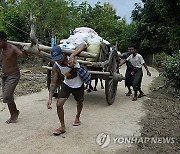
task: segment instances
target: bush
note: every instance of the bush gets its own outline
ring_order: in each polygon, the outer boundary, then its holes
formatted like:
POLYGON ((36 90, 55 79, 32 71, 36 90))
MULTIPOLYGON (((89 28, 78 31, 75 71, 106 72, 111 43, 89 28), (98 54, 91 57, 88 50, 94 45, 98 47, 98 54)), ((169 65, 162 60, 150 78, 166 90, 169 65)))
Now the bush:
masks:
POLYGON ((168 55, 164 52, 162 52, 155 55, 155 65, 159 67, 161 67, 163 62, 166 61, 168 55))
POLYGON ((174 88, 175 88, 175 90, 179 91, 180 89, 180 50, 179 53, 173 54, 173 56, 168 56, 166 60, 162 63, 163 69, 163 71, 164 69, 163 74, 166 79, 167 86, 168 85, 169 85, 174 88))

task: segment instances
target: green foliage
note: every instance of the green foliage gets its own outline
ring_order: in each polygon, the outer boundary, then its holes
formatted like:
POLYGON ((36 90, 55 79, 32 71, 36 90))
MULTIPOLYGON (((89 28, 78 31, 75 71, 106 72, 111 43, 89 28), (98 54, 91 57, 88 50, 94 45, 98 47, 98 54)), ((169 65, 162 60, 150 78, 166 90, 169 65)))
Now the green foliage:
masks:
POLYGON ((128 47, 134 38, 135 38, 136 34, 136 30, 137 24, 134 22, 130 23, 132 24, 127 24, 125 23, 127 22, 122 20, 121 25, 122 28, 121 33, 119 37, 120 47, 121 51, 126 51, 128 47))
POLYGON ((167 53, 163 52, 156 54, 154 58, 155 58, 155 65, 159 67, 163 66, 162 65, 162 62, 163 64, 165 60, 166 61, 168 56, 167 53))
POLYGON ((24 32, 17 30, 20 29, 29 33, 30 29, 29 22, 29 15, 31 10, 35 19, 36 33, 38 38, 40 42, 47 45, 52 35, 56 35, 60 39, 66 38, 72 33, 73 29, 77 27, 84 26, 90 27, 96 31, 100 36, 107 40, 112 44, 118 44, 119 49, 123 49, 127 47, 128 41, 126 37, 130 35, 127 31, 129 28, 124 19, 120 19, 120 17, 116 15, 116 11, 110 3, 106 3, 102 4, 99 2, 93 7, 86 1, 77 6, 76 2, 73 0, 30 0, 32 1, 27 0, 23 0, 19 1, 15 0, 8 1, 3 1, 2 5, 3 11, 0 16, 2 23, 0 21, 0 28, 5 29, 12 40, 21 41, 26 41, 29 39, 29 35, 22 34, 24 32), (12 25, 16 26, 18 28, 14 28, 12 25))
POLYGON ((93 7, 86 1, 79 5, 78 6, 74 0, 20 0, 8 0, 6 1, 0 0, 0 28, 6 31, 10 39, 18 41, 28 41, 30 28, 29 21, 29 15, 31 10, 35 19, 36 34, 40 42, 48 46, 52 35, 56 35, 59 39, 66 38, 71 34, 74 28, 82 26, 92 27, 100 36, 107 40, 112 44, 117 44, 120 50, 125 51, 130 43, 135 43, 140 49, 140 51, 147 52, 155 52, 164 51, 166 52, 171 50, 176 51, 180 49, 180 27, 178 23, 179 19, 179 15, 177 11, 179 5, 178 0, 169 1, 165 0, 142 0, 144 3, 144 8, 137 4, 132 14, 133 23, 127 25, 126 20, 116 15, 116 11, 109 2, 102 4, 98 1, 93 7))
POLYGON ((115 10, 111 5, 110 3, 104 3, 104 5, 100 4, 102 3, 97 3, 93 9, 87 2, 82 2, 84 3, 80 4, 78 8, 80 17, 83 21, 81 25, 82 26, 87 26, 93 28, 99 35, 113 44, 117 44, 116 43, 120 44, 120 42, 119 38, 121 34, 122 30, 122 24, 124 24, 120 19, 120 17, 116 15, 116 11, 115 10))
POLYGON ((166 54, 168 53, 162 52, 155 55, 156 60, 157 59, 159 59, 166 60, 168 55, 166 54))
POLYGON ((21 14, 17 8, 17 4, 13 4, 16 2, 10 1, 8 2, 10 3, 6 2, 0 3, 1 4, 0 7, 1 8, 0 12, 0 28, 6 31, 9 37, 9 39, 20 41, 26 41, 27 35, 27 34, 22 31, 27 31, 27 24, 25 23, 25 19, 23 15, 21 14))
POLYGON ((4 9, 3 12, 3 17, 1 18, 2 22, 2 26, 6 31, 9 37, 9 39, 14 40, 14 39, 18 41, 26 41, 26 39, 28 35, 29 34, 27 34, 23 32, 27 30, 27 29, 24 17, 19 14, 18 10, 15 9, 17 8, 11 7, 12 8, 4 9))
POLYGON ((167 84, 178 90, 180 90, 180 52, 178 53, 177 53, 172 56, 168 56, 167 60, 163 63, 164 73, 162 74, 166 77, 167 81, 167 84))
POLYGON ((168 52, 169 50, 178 51, 180 48, 180 30, 179 19, 180 19, 179 15, 180 5, 179 0, 168 1, 166 0, 142 0, 143 4, 144 2, 144 6, 143 8, 140 4, 136 4, 136 8, 133 10, 132 15, 133 20, 137 23, 136 34, 136 35, 131 41, 137 44, 140 48, 142 52, 146 52, 157 53, 161 51, 165 51, 168 52))
POLYGON ((40 41, 44 40, 46 42, 42 42, 43 44, 49 41, 51 37, 52 34, 59 34, 57 35, 61 38, 66 37, 69 35, 71 27, 71 20, 69 16, 68 4, 66 1, 62 0, 33 0, 31 1, 27 0, 23 0, 18 7, 23 13, 26 18, 26 23, 29 23, 29 14, 31 10, 35 19, 36 32, 38 37, 40 40, 40 41))

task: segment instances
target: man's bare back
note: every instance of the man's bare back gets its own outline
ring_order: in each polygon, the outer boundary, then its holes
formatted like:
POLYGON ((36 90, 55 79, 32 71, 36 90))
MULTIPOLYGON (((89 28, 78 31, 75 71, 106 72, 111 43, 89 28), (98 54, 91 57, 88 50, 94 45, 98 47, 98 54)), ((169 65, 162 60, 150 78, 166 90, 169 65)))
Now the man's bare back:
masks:
MULTIPOLYGON (((17 47, 13 45, 8 43, 6 47, 6 49, 5 47, 2 51, 2 72, 9 74, 14 73, 19 71, 19 68, 17 62, 17 50, 20 50, 18 49, 17 48, 17 47)), ((22 51, 19 51, 20 53, 21 56, 22 51)))

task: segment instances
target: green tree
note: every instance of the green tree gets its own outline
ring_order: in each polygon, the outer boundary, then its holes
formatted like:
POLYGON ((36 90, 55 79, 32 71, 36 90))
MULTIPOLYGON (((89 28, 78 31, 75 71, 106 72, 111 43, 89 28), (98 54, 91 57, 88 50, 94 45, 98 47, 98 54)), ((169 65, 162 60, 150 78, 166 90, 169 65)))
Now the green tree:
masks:
POLYGON ((29 38, 29 34, 30 28, 29 21, 30 11, 32 11, 35 21, 36 32, 40 42, 41 42, 48 45, 52 34, 57 34, 59 38, 63 38, 68 37, 71 31, 74 26, 75 21, 72 20, 72 15, 74 19, 76 14, 71 15, 73 14, 69 11, 69 7, 72 12, 73 9, 71 5, 70 7, 70 3, 64 0, 33 0, 31 1, 27 0, 24 0, 20 1, 13 1, 5 3, 3 7, 2 8, 1 15, 0 15, 2 23, 1 24, 8 33, 11 39, 18 41, 27 41, 29 38))
POLYGON ((21 8, 25 11, 24 13, 27 18, 27 21, 25 22, 28 22, 29 12, 32 11, 35 19, 36 32, 38 37, 42 42, 43 40, 46 41, 41 43, 44 43, 49 42, 50 39, 52 34, 56 34, 61 38, 66 37, 69 35, 70 31, 71 20, 69 16, 68 4, 69 3, 64 0, 34 0, 30 1, 26 0, 23 0, 19 6, 19 8, 21 8))
POLYGON ((131 31, 133 26, 128 26, 125 20, 116 15, 116 11, 110 3, 106 3, 102 4, 99 2, 93 7, 86 1, 79 5, 73 0, 30 0, 20 0, 22 1, 14 0, 8 1, 2 1, 2 12, 0 15, 1 20, 0 25, 2 27, 8 32, 10 39, 18 41, 28 41, 30 28, 29 21, 30 11, 32 11, 34 17, 36 30, 36 34, 38 38, 39 42, 44 44, 49 45, 52 34, 56 34, 60 39, 66 38, 71 34, 73 29, 77 27, 84 26, 90 27, 96 31, 101 37, 107 40, 112 44, 118 43, 119 50, 126 49, 127 45, 129 34, 127 30, 131 31))
POLYGON ((180 2, 179 4, 179 0, 168 1, 166 0, 142 0, 143 4, 144 2, 144 7, 142 7, 138 4, 136 4, 136 6, 132 13, 132 17, 133 19, 137 24, 136 35, 131 41, 139 45, 141 51, 154 53, 155 52, 159 52, 163 51, 167 52, 171 50, 172 50, 176 51, 180 49, 179 45, 180 41, 180 32, 180 28, 178 23, 179 21, 179 17, 178 13, 180 2))
POLYGON ((112 44, 114 44, 118 43, 120 46, 121 49, 121 44, 120 37, 122 30, 122 23, 119 16, 116 15, 116 11, 112 6, 110 3, 104 3, 103 5, 99 2, 95 4, 95 7, 90 6, 87 2, 85 2, 79 5, 79 12, 80 16, 83 21, 81 25, 82 26, 87 26, 92 28, 102 37, 107 40, 112 44))
POLYGON ((121 23, 122 28, 122 32, 121 32, 119 40, 120 40, 120 48, 122 52, 127 51, 128 46, 131 44, 132 40, 136 40, 135 39, 137 35, 136 34, 136 30, 137 26, 136 22, 132 22, 129 24, 127 24, 125 20, 122 20, 121 23))
POLYGON ((1 29, 4 29, 7 33, 9 37, 9 39, 20 41, 25 41, 27 37, 27 35, 28 34, 24 33, 27 29, 24 16, 21 14, 17 8, 18 4, 16 1, 8 1, 5 3, 1 3, 1 7, 0 22, 1 20, 0 25, 1 29))

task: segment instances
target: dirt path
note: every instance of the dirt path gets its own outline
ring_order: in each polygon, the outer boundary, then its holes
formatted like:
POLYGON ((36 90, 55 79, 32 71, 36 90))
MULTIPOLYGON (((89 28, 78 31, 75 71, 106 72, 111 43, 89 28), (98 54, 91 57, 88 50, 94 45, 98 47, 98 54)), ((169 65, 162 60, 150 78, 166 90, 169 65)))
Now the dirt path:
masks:
MULTIPOLYGON (((76 104, 72 97, 70 97, 65 106, 65 120, 67 129, 67 133, 62 136, 55 137, 51 135, 51 131, 58 127, 58 121, 56 113, 55 101, 54 99, 53 109, 49 111, 46 108, 46 103, 48 96, 47 90, 44 90, 39 93, 29 95, 16 98, 17 104, 21 112, 18 123, 8 125, 4 123, 9 116, 7 108, 4 111, 0 112, 0 153, 3 154, 40 154, 40 153, 47 154, 85 154, 98 153, 96 154, 105 153, 120 153, 120 151, 127 147, 133 146, 129 144, 115 144, 111 141, 110 145, 106 148, 102 148, 96 144, 96 138, 99 133, 108 133, 112 136, 116 137, 131 136, 138 136, 140 127, 137 123, 145 113, 142 108, 142 101, 149 98, 145 97, 140 99, 136 102, 131 101, 132 97, 125 97, 126 88, 124 88, 124 82, 120 82, 118 89, 116 100, 112 106, 108 106, 105 99, 104 90, 101 90, 98 86, 98 92, 86 93, 85 97, 84 108, 82 115, 82 125, 78 127, 73 127, 72 124, 76 110, 76 104)), ((154 69, 150 68, 153 77, 149 77, 144 73, 142 88, 146 94, 148 93, 148 89, 154 77, 158 76, 158 72, 154 69)), ((121 72, 124 73, 126 67, 123 67, 121 72)))

